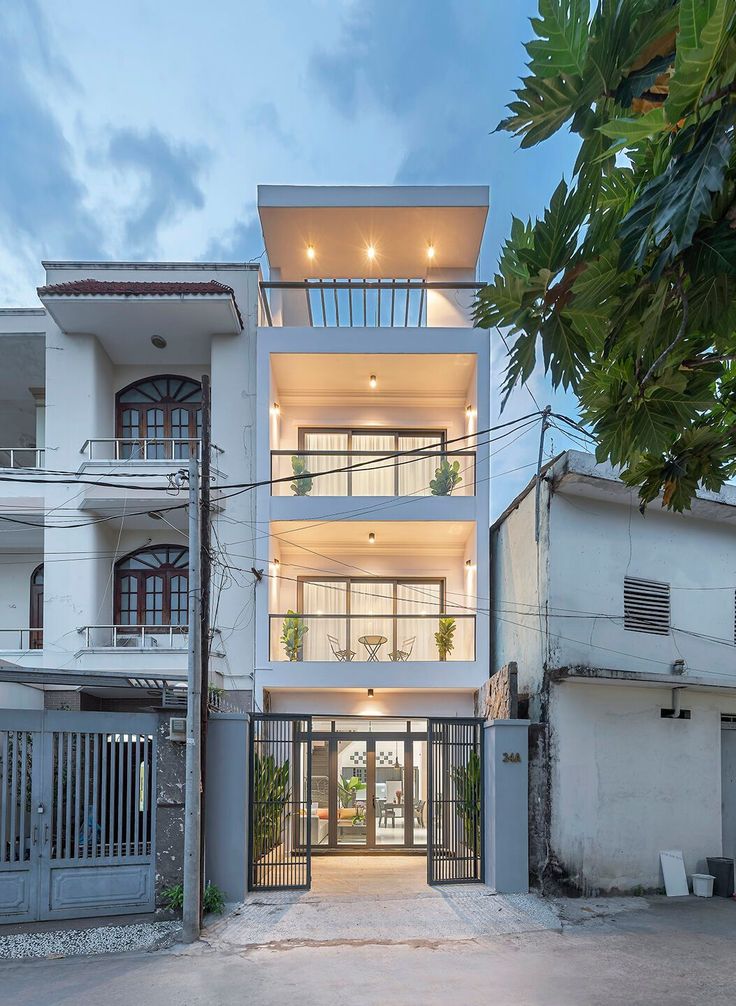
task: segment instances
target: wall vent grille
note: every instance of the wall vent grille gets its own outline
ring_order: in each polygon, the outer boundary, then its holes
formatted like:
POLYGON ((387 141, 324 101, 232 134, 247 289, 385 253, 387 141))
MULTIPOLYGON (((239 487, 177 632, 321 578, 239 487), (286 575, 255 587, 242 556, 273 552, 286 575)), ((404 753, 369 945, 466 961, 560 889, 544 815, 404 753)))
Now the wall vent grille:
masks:
POLYGON ((624 626, 627 630, 668 636, 670 629, 670 589, 669 584, 626 576, 624 580, 624 626))

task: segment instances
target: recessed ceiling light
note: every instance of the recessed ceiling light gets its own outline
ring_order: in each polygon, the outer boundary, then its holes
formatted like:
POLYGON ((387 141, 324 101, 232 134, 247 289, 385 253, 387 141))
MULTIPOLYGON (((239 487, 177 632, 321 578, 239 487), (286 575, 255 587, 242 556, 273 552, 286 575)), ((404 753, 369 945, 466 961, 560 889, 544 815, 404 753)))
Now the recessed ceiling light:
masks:
POLYGON ((369 260, 374 260, 376 256, 376 250, 375 246, 371 244, 366 249, 366 254, 369 260))
POLYGON ((313 260, 316 254, 315 249, 313 245, 308 245, 306 249, 306 254, 309 260, 313 260))
POLYGON ((156 334, 151 336, 151 342, 156 348, 161 349, 165 348, 167 345, 167 340, 160 335, 156 334))
POLYGON ((429 245, 427 249, 427 256, 430 260, 434 258, 435 253, 435 249, 433 245, 429 245))
POLYGON ((377 386, 377 379, 375 374, 371 374, 369 380, 369 384, 371 388, 375 389, 377 386))
POLYGON ((374 532, 370 532, 368 535, 368 540, 370 544, 375 544, 376 538, 376 536, 374 532))
POLYGON ((374 696, 374 689, 372 688, 368 688, 367 691, 368 698, 373 698, 374 696))

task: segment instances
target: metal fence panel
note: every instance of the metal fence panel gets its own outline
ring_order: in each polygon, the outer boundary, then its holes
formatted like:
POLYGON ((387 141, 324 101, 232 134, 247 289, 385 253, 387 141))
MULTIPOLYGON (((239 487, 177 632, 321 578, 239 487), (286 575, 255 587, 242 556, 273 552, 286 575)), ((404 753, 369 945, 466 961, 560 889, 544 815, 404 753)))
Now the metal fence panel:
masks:
POLYGON ((250 742, 249 886, 250 890, 308 889, 311 883, 311 717, 253 714, 251 721, 250 742))
POLYGON ((428 882, 433 885, 453 883, 483 883, 484 808, 483 803, 484 771, 482 719, 445 719, 433 718, 428 721, 428 853, 427 862, 428 882))

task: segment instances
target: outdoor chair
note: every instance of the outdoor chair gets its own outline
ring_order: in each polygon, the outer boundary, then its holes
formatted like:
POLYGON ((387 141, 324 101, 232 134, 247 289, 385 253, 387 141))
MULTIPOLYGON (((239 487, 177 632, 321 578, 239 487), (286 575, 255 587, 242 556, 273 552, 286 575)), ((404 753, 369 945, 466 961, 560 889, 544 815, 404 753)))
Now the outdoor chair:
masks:
POLYGON ((416 638, 416 635, 404 640, 401 646, 389 654, 389 659, 393 661, 399 661, 403 662, 408 660, 411 655, 416 638))
POLYGON ((349 649, 340 649, 340 644, 337 638, 327 633, 327 638, 329 642, 332 652, 338 661, 343 662, 348 662, 352 660, 356 652, 349 649))

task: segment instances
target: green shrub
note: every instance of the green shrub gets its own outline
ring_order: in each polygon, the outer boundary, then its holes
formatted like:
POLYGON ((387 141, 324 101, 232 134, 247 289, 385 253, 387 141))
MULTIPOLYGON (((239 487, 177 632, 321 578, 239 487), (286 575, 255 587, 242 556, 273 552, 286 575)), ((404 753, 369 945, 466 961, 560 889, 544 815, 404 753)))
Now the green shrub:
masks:
POLYGON ((460 464, 458 460, 451 463, 445 458, 441 462, 439 466, 435 471, 435 478, 430 481, 429 485, 432 495, 443 496, 450 495, 455 487, 462 481, 462 477, 459 472, 460 464))
MULTIPOLYGON (((206 914, 222 914, 225 907, 225 900, 224 893, 214 884, 208 882, 205 888, 203 898, 203 909, 206 914)), ((169 910, 179 912, 183 911, 184 889, 182 882, 165 888, 162 892, 162 899, 165 905, 169 910)))

